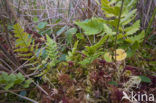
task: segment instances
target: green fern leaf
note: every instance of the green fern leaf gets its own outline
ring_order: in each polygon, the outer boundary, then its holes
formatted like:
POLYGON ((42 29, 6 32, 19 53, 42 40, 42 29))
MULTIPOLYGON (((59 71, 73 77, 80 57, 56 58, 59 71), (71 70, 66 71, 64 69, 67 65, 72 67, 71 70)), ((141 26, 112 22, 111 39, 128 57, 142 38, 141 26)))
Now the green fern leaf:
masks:
POLYGON ((22 27, 18 24, 16 24, 13 26, 14 28, 15 37, 17 38, 16 41, 16 46, 15 44, 16 48, 15 51, 18 52, 18 55, 24 57, 31 56, 34 54, 29 55, 31 54, 25 55, 27 54, 23 54, 23 52, 30 52, 30 49, 29 49, 31 45, 32 37, 28 34, 25 32, 24 31, 22 27))
POLYGON ((37 50, 38 52, 38 46, 33 39, 32 36, 31 37, 28 33, 24 32, 24 29, 18 24, 16 24, 13 26, 16 39, 15 43, 15 47, 16 47, 14 51, 16 52, 19 58, 25 61, 28 61, 28 64, 26 65, 33 64, 37 64, 35 65, 29 65, 31 66, 35 67, 34 68, 41 62, 40 57, 37 57, 36 52, 37 50), (36 63, 33 62, 38 62, 38 64, 36 63))
POLYGON ((124 18, 121 18, 121 23, 122 25, 126 25, 132 21, 134 19, 137 9, 135 9, 133 10, 129 12, 130 11, 124 12, 126 13, 122 15, 124 15, 124 18))
POLYGON ((83 60, 78 63, 80 64, 84 67, 86 67, 86 64, 88 66, 90 64, 97 58, 99 57, 100 53, 99 54, 95 54, 91 56, 87 57, 83 60))
POLYGON ((58 57, 58 52, 57 48, 58 50, 56 42, 53 40, 47 35, 46 36, 47 40, 46 45, 46 49, 48 57, 51 61, 50 61, 49 65, 51 66, 55 66, 58 61, 57 59, 58 57))
POLYGON ((135 36, 128 37, 126 40, 128 42, 132 43, 132 44, 136 42, 141 43, 143 40, 145 36, 145 31, 142 31, 141 33, 135 36))
MULTIPOLYGON (((102 10, 103 10, 107 18, 108 17, 118 16, 120 12, 120 6, 114 5, 112 7, 111 3, 113 2, 106 0, 101 0, 101 5, 102 3, 101 7, 102 5, 102 10)), ((114 2, 115 2, 115 1, 114 0, 114 2)))
POLYGON ((139 30, 140 26, 140 20, 136 21, 132 26, 126 28, 125 30, 127 35, 130 35, 135 33, 139 30))
POLYGON ((74 44, 74 48, 73 46, 71 53, 69 50, 68 54, 67 58, 66 56, 67 61, 73 61, 74 57, 76 53, 76 51, 78 44, 79 41, 76 41, 74 44))
POLYGON ((17 42, 16 47, 22 46, 27 47, 29 47, 31 43, 32 37, 28 36, 30 35, 25 32, 24 31, 22 27, 18 24, 16 24, 13 26, 14 28, 15 37, 19 39, 16 39, 16 44, 17 42))
POLYGON ((113 32, 111 28, 105 24, 103 24, 104 26, 104 32, 108 35, 113 35, 117 33, 113 32))
POLYGON ((89 46, 84 47, 87 49, 83 51, 82 51, 85 55, 90 56, 91 56, 101 47, 104 42, 108 39, 109 35, 105 35, 99 42, 94 45, 89 47, 89 46))
POLYGON ((28 48, 22 47, 20 48, 18 48, 13 51, 17 52, 28 52, 30 50, 28 48))

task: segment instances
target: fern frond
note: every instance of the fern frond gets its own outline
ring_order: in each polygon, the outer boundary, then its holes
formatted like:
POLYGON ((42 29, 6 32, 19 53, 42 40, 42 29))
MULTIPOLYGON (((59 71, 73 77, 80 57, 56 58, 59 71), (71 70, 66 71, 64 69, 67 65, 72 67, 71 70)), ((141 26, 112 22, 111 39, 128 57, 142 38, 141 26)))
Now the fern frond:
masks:
POLYGON ((125 28, 126 34, 129 35, 136 33, 140 28, 140 20, 139 20, 135 22, 132 26, 125 28))
POLYGON ((115 32, 113 32, 113 31, 110 27, 105 24, 103 24, 104 26, 104 32, 108 35, 113 35, 117 33, 115 32))
POLYGON ((55 66, 58 61, 57 58, 58 60, 58 48, 56 42, 53 40, 47 35, 46 36, 47 40, 46 45, 46 49, 48 57, 50 60, 50 64, 49 62, 50 66, 55 66))
POLYGON ((79 41, 76 41, 74 44, 74 48, 73 46, 71 53, 69 50, 68 55, 66 58, 67 58, 67 61, 73 61, 74 57, 76 53, 77 46, 79 41))
POLYGON ((102 9, 105 13, 106 17, 109 17, 118 16, 120 11, 120 7, 116 5, 114 6, 112 6, 110 1, 106 0, 101 0, 102 8, 102 9))
POLYGON ((13 26, 14 28, 15 37, 17 38, 16 41, 16 47, 20 47, 21 46, 29 48, 30 44, 31 44, 32 38, 30 35, 25 32, 24 31, 22 27, 18 24, 16 24, 13 26))
POLYGON ((86 46, 86 50, 83 51, 84 54, 88 56, 90 56, 94 54, 103 44, 107 39, 108 39, 109 35, 105 35, 99 42, 94 45, 89 47, 90 46, 86 46))
MULTIPOLYGON (((36 45, 32 37, 32 35, 31 37, 28 33, 24 32, 24 30, 19 24, 15 24, 13 27, 14 29, 14 33, 16 38, 15 43, 15 47, 16 47, 14 51, 15 51, 20 58, 21 59, 25 61, 28 61, 28 66, 30 62, 30 64, 37 64, 35 63, 33 62, 38 62, 38 65, 41 61, 40 58, 36 56, 36 52, 38 49, 37 43, 36 45)), ((31 65, 34 67, 35 67, 35 65, 31 65)))
POLYGON ((28 54, 23 54, 23 52, 30 52, 30 49, 29 48, 31 47, 32 37, 28 34, 25 32, 24 31, 22 27, 18 24, 16 24, 12 27, 14 27, 14 31, 16 39, 16 46, 15 44, 16 48, 15 51, 18 52, 18 55, 24 57, 31 56, 34 54, 29 55, 31 54, 27 55, 28 54))
POLYGON ((126 12, 125 11, 125 15, 123 12, 124 18, 121 18, 121 24, 125 26, 126 25, 132 21, 135 17, 135 16, 137 9, 135 9, 133 10, 129 12, 130 11, 126 12))
POLYGON ((128 42, 132 43, 132 44, 136 42, 141 43, 143 40, 145 36, 145 31, 142 31, 140 34, 133 36, 128 37, 126 40, 128 42))
POLYGON ((89 57, 87 57, 83 60, 78 63, 80 64, 84 67, 86 67, 86 65, 91 64, 95 59, 99 57, 100 53, 99 54, 95 54, 89 57))

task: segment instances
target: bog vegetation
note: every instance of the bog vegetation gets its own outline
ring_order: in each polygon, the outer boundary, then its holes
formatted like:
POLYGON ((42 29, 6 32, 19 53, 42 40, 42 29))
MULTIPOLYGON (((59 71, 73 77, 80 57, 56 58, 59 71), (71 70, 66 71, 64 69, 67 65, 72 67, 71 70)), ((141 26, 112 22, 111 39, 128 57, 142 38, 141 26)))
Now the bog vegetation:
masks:
POLYGON ((11 102, 32 103, 129 103, 133 102, 126 99, 122 99, 124 92, 128 94, 132 91, 138 93, 149 93, 156 94, 156 47, 156 32, 154 27, 156 26, 155 16, 156 12, 156 4, 155 0, 90 0, 86 1, 80 0, 69 0, 65 1, 53 0, 29 0, 25 1, 15 0, 1 0, 0 3, 1 10, 0 15, 0 81, 0 102, 6 102, 13 103, 11 102))

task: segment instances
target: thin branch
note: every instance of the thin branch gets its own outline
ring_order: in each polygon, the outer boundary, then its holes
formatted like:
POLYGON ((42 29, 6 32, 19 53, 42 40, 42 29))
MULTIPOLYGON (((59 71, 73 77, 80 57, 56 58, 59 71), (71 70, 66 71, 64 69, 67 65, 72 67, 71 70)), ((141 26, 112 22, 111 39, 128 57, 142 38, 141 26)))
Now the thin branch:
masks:
POLYGON ((29 101, 33 103, 40 103, 36 101, 25 96, 20 95, 11 91, 8 90, 8 92, 20 97, 21 98, 22 98, 29 101))
POLYGON ((6 34, 5 36, 6 38, 7 44, 9 45, 12 57, 12 58, 15 62, 15 63, 19 65, 19 61, 18 63, 16 56, 14 55, 13 48, 11 44, 11 41, 10 41, 8 29, 4 21, 3 23, 6 34))
POLYGON ((10 65, 0 58, 0 61, 12 71, 13 71, 13 70, 10 65))
POLYGON ((117 30, 115 40, 115 63, 116 61, 116 55, 117 43, 117 37, 119 33, 119 29, 121 16, 124 2, 124 0, 122 0, 122 4, 121 4, 119 16, 117 26, 117 30))
POLYGON ((2 50, 2 52, 7 59, 16 67, 17 66, 13 59, 12 59, 10 55, 7 51, 2 45, 0 42, 0 50, 2 50))
POLYGON ((148 8, 146 16, 145 14, 145 18, 144 27, 145 27, 148 20, 148 16, 150 12, 152 4, 152 1, 154 0, 150 0, 150 2, 148 8))
POLYGON ((0 65, 0 71, 4 71, 10 73, 10 70, 9 70, 4 66, 1 64, 0 65))
POLYGON ((6 2, 7 7, 9 10, 11 15, 12 15, 16 22, 18 22, 18 19, 14 10, 11 5, 10 1, 9 0, 5 0, 6 2))

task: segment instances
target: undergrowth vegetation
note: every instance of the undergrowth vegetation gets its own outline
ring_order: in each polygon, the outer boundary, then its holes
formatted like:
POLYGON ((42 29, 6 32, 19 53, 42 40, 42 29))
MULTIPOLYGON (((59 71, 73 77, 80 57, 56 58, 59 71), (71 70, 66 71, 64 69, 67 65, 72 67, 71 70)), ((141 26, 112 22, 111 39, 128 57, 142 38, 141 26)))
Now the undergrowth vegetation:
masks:
MULTIPOLYGON (((42 16, 36 16, 32 18, 24 17, 23 21, 14 15, 12 15, 13 20, 9 21, 5 16, 0 17, 0 22, 2 30, 0 32, 0 51, 0 102, 22 102, 26 103, 30 102, 37 103, 133 103, 135 101, 122 97, 133 92, 138 93, 156 94, 155 86, 156 82, 156 61, 155 63, 156 58, 155 29, 153 28, 156 8, 154 8, 150 20, 146 28, 142 28, 142 19, 137 18, 139 10, 136 5, 140 2, 136 0, 97 0, 93 1, 92 8, 86 8, 78 9, 79 5, 73 1, 72 7, 76 6, 75 12, 79 11, 80 12, 89 13, 81 18, 73 18, 77 15, 73 12, 74 16, 70 14, 70 10, 64 12, 65 17, 68 17, 66 25, 60 25, 61 22, 64 22, 63 18, 59 17, 59 19, 51 19, 49 14, 50 12, 47 5, 42 6, 38 9, 36 0, 32 1, 30 1, 30 5, 34 5, 32 11, 28 12, 24 12, 26 16, 27 13, 41 15, 49 18, 45 20, 41 20, 42 16), (35 11, 45 8, 47 15, 41 12, 35 11), (31 24, 25 25, 25 24, 30 19, 31 24), (90 9, 93 9, 92 13, 90 9)), ((1 3, 5 3, 9 8, 12 13, 11 2, 2 0, 1 3)), ((19 7, 17 14, 22 14, 19 7)), ((90 5, 91 1, 88 0, 88 6, 91 7, 90 5)), ((146 101, 141 101, 142 103, 146 103, 146 101)), ((16 6, 13 1, 12 5, 16 6)), ((23 3, 19 1, 19 5, 23 3)), ((59 10, 59 13, 64 11, 59 10)), ((45 3, 49 1, 45 0, 45 3)))

